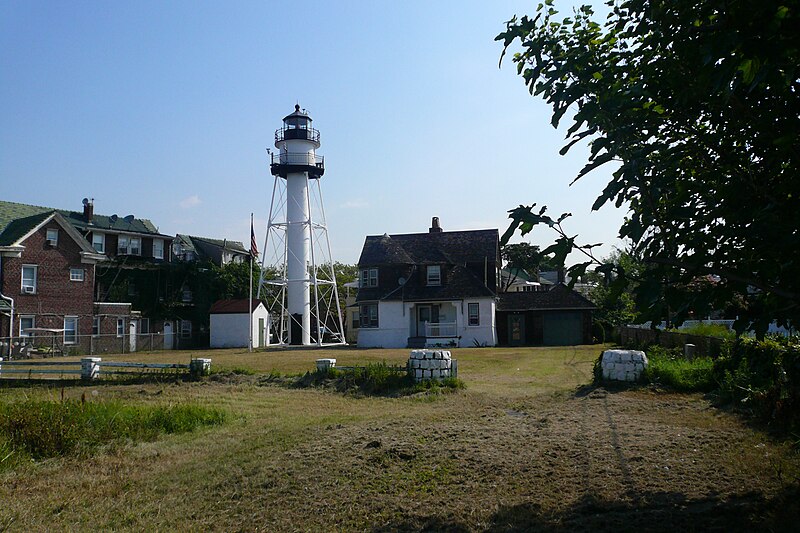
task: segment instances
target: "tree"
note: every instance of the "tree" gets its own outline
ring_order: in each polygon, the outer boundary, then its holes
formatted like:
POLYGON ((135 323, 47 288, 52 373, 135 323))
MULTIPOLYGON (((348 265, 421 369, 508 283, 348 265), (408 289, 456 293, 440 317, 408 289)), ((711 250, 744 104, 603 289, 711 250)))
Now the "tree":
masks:
MULTIPOLYGON (((522 48, 512 59, 530 91, 552 105, 552 126, 557 127, 566 116, 571 121, 562 155, 581 140, 589 141, 590 157, 574 180, 607 163, 618 165, 592 209, 611 203, 629 208, 629 213, 618 234, 629 241, 646 266, 634 293, 641 311, 656 321, 668 315, 679 324, 693 308, 700 313, 732 301, 742 301, 737 330, 752 326, 761 334, 771 320, 800 322, 800 175, 800 6, 796 1, 778 2, 707 0, 622 0, 602 25, 587 5, 558 22, 551 0, 545 1, 534 18, 512 18, 498 38, 508 50, 517 40, 522 48), (687 290, 694 279, 711 275, 719 281, 701 290, 687 290)), ((593 264, 624 277, 624 267, 603 264, 591 254, 592 245, 581 245, 560 226, 569 214, 554 219, 532 205, 511 210, 512 222, 504 242, 519 228, 523 235, 541 223, 559 232, 555 244, 545 250, 562 262, 571 251, 583 252, 587 259, 569 269, 574 278, 593 264)))
MULTIPOLYGON (((552 257, 542 254, 539 245, 532 245, 525 242, 513 244, 504 244, 501 249, 501 257, 506 263, 508 269, 520 269, 537 278, 541 271, 554 270, 558 267, 552 261, 552 257)), ((518 277, 518 272, 515 270, 504 280, 502 291, 506 291, 509 287, 518 277)))

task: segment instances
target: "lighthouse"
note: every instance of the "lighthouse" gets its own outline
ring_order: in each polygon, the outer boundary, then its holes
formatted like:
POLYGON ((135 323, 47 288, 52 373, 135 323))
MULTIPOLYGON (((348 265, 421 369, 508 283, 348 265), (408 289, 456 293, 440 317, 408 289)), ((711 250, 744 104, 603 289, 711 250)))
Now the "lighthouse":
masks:
POLYGON ((325 171, 324 158, 315 153, 320 147, 320 132, 312 127, 312 118, 296 104, 294 111, 283 119, 283 126, 275 132, 274 145, 278 152, 271 152, 270 170, 274 180, 259 287, 259 297, 267 299, 271 325, 270 337, 272 343, 298 345, 344 344, 344 332, 321 192, 320 181, 325 171))

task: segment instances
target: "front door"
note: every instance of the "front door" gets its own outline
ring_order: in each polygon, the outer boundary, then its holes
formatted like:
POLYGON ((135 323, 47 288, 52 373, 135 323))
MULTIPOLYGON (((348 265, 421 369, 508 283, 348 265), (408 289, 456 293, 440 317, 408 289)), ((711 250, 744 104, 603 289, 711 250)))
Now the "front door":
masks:
POLYGON ((163 334, 164 336, 164 343, 163 348, 169 350, 173 349, 173 323, 170 321, 165 321, 164 324, 163 334))
POLYGON ((137 320, 130 320, 129 325, 129 352, 136 352, 137 340, 137 320))
MULTIPOLYGON (((423 337, 428 336, 427 331, 426 324, 439 324, 439 307, 436 305, 424 305, 418 306, 417 317, 417 336, 423 337)), ((432 331, 430 336, 435 336, 437 331, 432 331)))
POLYGON ((264 318, 258 318, 258 347, 262 347, 265 346, 265 337, 264 339, 265 331, 265 322, 264 318))
POLYGON ((509 346, 522 346, 525 342, 525 319, 524 315, 508 315, 508 342, 509 346))

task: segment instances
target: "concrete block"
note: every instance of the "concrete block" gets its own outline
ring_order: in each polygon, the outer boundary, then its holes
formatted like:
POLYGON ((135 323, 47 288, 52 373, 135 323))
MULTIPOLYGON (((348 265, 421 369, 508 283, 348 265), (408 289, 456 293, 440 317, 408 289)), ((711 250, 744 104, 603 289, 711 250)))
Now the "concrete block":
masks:
POLYGON ((417 368, 415 371, 415 378, 418 380, 422 379, 423 371, 422 369, 417 368))
POLYGON ((440 375, 440 371, 437 367, 437 369, 432 369, 431 372, 431 377, 434 379, 439 379, 441 374, 440 375))

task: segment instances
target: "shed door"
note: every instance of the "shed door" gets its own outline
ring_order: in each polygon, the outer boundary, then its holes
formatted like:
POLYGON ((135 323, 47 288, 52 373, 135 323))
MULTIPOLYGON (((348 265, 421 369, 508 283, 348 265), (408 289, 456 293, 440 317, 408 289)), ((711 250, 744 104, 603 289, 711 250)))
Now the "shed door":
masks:
POLYGON ((508 316, 508 342, 509 346, 522 346, 525 342, 525 315, 512 315, 514 314, 508 316))
POLYGON ((582 316, 580 312, 553 312, 551 313, 545 313, 543 319, 543 344, 551 346, 565 346, 581 344, 583 340, 582 321, 582 316))

